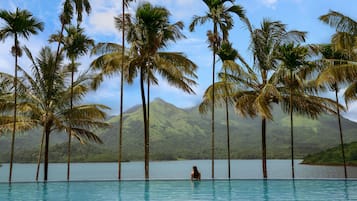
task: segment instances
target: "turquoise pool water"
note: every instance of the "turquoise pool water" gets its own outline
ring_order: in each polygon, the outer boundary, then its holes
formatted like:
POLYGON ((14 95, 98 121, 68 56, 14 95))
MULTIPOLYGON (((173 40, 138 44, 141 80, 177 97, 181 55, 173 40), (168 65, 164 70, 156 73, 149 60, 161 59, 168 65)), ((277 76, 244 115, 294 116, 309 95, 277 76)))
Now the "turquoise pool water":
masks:
POLYGON ((206 180, 198 182, 193 182, 186 180, 152 180, 150 181, 119 181, 73 182, 23 183, 14 183, 10 184, 4 183, 0 183, 0 201, 12 200, 21 201, 41 201, 39 200, 54 201, 110 201, 115 200, 122 201, 188 201, 193 200, 216 201, 220 200, 225 201, 230 200, 234 201, 241 200, 270 200, 274 201, 279 200, 285 201, 292 200, 336 201, 337 200, 357 200, 357 180, 255 180, 206 180))

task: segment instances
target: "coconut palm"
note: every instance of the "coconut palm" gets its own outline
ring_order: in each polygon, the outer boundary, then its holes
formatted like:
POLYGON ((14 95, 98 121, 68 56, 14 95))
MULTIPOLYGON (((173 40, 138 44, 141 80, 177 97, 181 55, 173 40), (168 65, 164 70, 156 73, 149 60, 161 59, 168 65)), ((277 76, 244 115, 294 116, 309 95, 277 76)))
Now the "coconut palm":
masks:
POLYGON ((100 139, 92 130, 97 128, 109 126, 104 122, 106 114, 103 110, 108 109, 106 106, 97 104, 80 104, 80 101, 89 90, 89 83, 91 75, 86 73, 79 75, 73 84, 73 108, 70 110, 70 103, 72 86, 66 82, 71 76, 71 69, 62 65, 62 56, 56 63, 56 54, 52 52, 49 47, 45 47, 41 51, 38 57, 35 59, 27 48, 26 53, 32 63, 32 69, 33 75, 29 74, 21 69, 23 76, 24 94, 23 101, 29 109, 27 114, 35 124, 42 127, 45 134, 44 167, 44 180, 47 181, 48 177, 48 159, 50 134, 55 131, 70 133, 84 144, 87 140, 95 142, 102 143, 100 139))
POLYGON ((18 58, 22 53, 19 44, 19 38, 23 37, 28 40, 31 34, 37 34, 38 32, 43 30, 43 23, 37 20, 29 11, 25 10, 20 10, 18 7, 15 12, 11 12, 4 10, 0 10, 0 19, 4 20, 4 25, 0 31, 0 39, 4 40, 9 37, 14 37, 14 45, 12 48, 12 53, 15 58, 14 77, 14 105, 13 126, 12 137, 11 150, 10 163, 9 182, 11 182, 12 178, 13 157, 14 151, 14 147, 16 128, 16 121, 17 121, 16 117, 17 107, 16 109, 17 101, 17 72, 18 58))
MULTIPOLYGON (((77 70, 77 65, 76 60, 81 56, 83 56, 89 51, 90 47, 94 46, 94 41, 84 34, 84 29, 78 27, 70 26, 65 27, 66 35, 61 42, 64 45, 63 50, 65 51, 66 55, 70 60, 71 78, 71 88, 70 109, 74 108, 73 107, 73 90, 74 78, 74 74, 77 70)), ((68 132, 68 148, 67 171, 67 181, 70 177, 70 164, 71 146, 71 142, 72 134, 68 132)), ((60 39, 60 34, 56 35, 57 34, 50 36, 50 41, 56 41, 60 39)))
MULTIPOLYGON (((209 10, 204 16, 194 16, 192 21, 189 27, 190 31, 194 31, 195 27, 199 24, 203 24, 208 21, 212 21, 213 25, 213 32, 210 30, 207 34, 210 44, 212 51, 212 59, 213 57, 212 66, 212 97, 216 96, 215 95, 214 82, 215 84, 215 75, 216 53, 220 45, 219 29, 222 33, 222 37, 225 42, 228 38, 228 32, 233 26, 233 19, 232 14, 236 14, 238 16, 242 19, 245 19, 244 11, 242 7, 238 5, 233 5, 227 8, 225 5, 226 2, 234 3, 234 0, 203 0, 203 1, 209 10)), ((214 178, 214 151, 215 147, 214 142, 214 104, 215 98, 211 98, 212 102, 211 111, 211 150, 212 170, 211 177, 214 178)))
MULTIPOLYGON (((357 61, 356 47, 357 49, 357 21, 343 14, 336 11, 330 10, 328 13, 319 17, 320 20, 325 23, 336 29, 336 33, 333 35, 332 39, 333 49, 344 52, 348 58, 349 61, 357 61)), ((353 80, 349 80, 350 85, 347 88, 344 93, 346 104, 357 99, 357 83, 356 79, 351 79, 353 80)), ((354 72, 354 65, 349 65, 350 70, 348 71, 354 72)))
POLYGON ((194 63, 185 57, 182 53, 176 52, 161 52, 159 49, 167 47, 168 43, 184 37, 180 31, 183 27, 183 23, 180 21, 173 24, 169 23, 169 12, 163 7, 157 7, 153 6, 149 3, 144 3, 137 8, 135 17, 132 19, 130 15, 125 15, 125 25, 120 17, 116 17, 116 26, 120 29, 124 29, 127 34, 126 39, 131 46, 128 55, 126 56, 127 70, 128 77, 126 78, 129 83, 139 74, 141 96, 142 98, 144 128, 145 170, 145 178, 149 179, 149 119, 148 110, 149 112, 148 102, 145 97, 144 81, 147 81, 147 94, 149 94, 149 89, 151 84, 158 84, 158 80, 155 76, 158 74, 165 78, 170 84, 181 89, 186 92, 193 93, 191 85, 195 84, 194 78, 196 78, 195 71, 197 67, 194 63))
MULTIPOLYGON (((332 39, 333 51, 338 51, 343 52, 346 60, 352 61, 356 61, 357 57, 356 51, 357 45, 357 22, 353 19, 338 12, 331 10, 326 14, 319 17, 320 20, 325 23, 336 29, 336 33, 333 35, 332 39)), ((332 76, 335 83, 332 83, 335 88, 335 92, 338 91, 338 83, 347 81, 351 84, 347 88, 344 94, 345 98, 346 104, 352 100, 356 100, 357 95, 357 82, 355 78, 356 76, 355 65, 338 65, 342 63, 338 61, 331 64, 321 76, 327 78, 332 76), (339 74, 336 70, 327 70, 332 68, 335 69, 335 68, 339 69, 339 74), (331 72, 335 71, 335 73, 331 72)), ((344 170, 345 178, 347 178, 347 174, 346 163, 344 153, 343 137, 342 132, 342 128, 340 127, 340 136, 341 146, 344 164, 344 170)), ((339 126, 340 126, 340 119, 339 112, 338 110, 339 126)), ((326 79, 320 78, 320 80, 328 81, 326 79)), ((336 93, 336 100, 338 103, 338 97, 336 93)), ((347 64, 351 64, 349 61, 347 64)))
POLYGON ((263 177, 267 179, 266 152, 266 121, 273 118, 271 111, 273 103, 278 103, 283 99, 278 88, 278 80, 274 74, 278 68, 277 55, 278 47, 285 43, 304 40, 305 32, 293 31, 287 31, 286 26, 279 21, 275 21, 263 20, 259 29, 253 29, 248 20, 247 25, 251 35, 251 48, 254 58, 254 66, 250 67, 247 62, 245 62, 243 58, 239 58, 245 68, 245 73, 235 72, 231 75, 229 77, 239 84, 241 90, 237 91, 233 96, 236 110, 242 115, 253 117, 259 115, 262 119, 262 163, 263 177))

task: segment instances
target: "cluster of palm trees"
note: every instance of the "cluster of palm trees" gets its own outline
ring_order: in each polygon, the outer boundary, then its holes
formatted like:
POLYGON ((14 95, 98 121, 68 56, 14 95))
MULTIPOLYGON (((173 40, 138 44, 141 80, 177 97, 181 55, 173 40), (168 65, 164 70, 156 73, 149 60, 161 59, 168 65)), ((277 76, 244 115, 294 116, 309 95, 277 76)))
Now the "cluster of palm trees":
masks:
POLYGON ((52 35, 48 41, 58 43, 57 51, 52 51, 48 45, 40 50, 38 57, 34 57, 28 47, 20 47, 19 38, 23 37, 27 39, 33 34, 43 30, 43 24, 28 11, 17 8, 15 12, 11 12, 4 10, 0 10, 0 18, 5 22, 0 31, 0 38, 4 40, 9 37, 14 37, 14 45, 11 50, 15 58, 15 76, 1 72, 0 77, 3 88, 1 95, 1 108, 0 133, 12 132, 9 181, 12 182, 12 170, 14 153, 15 137, 16 132, 24 131, 38 127, 43 127, 36 177, 38 181, 38 174, 44 143, 44 181, 48 180, 48 171, 50 134, 55 131, 65 133, 69 135, 68 148, 68 173, 67 177, 69 180, 71 138, 75 137, 82 143, 89 141, 102 143, 101 139, 93 132, 95 129, 110 126, 105 122, 107 106, 99 104, 83 104, 82 99, 92 88, 93 79, 95 75, 89 70, 74 75, 76 71, 78 58, 88 52, 93 41, 86 36, 80 25, 82 18, 83 7, 89 13, 90 7, 88 0, 76 1, 66 0, 63 5, 63 11, 60 17, 62 27, 60 33, 52 35), (31 62, 31 74, 19 66, 17 61, 24 51, 31 62), (76 27, 71 26, 74 8, 78 14, 76 27), (67 63, 64 56, 68 57, 71 62, 67 63))
MULTIPOLYGON (((319 114, 325 112, 337 114, 339 122, 341 146, 345 177, 347 178, 346 163, 344 151, 342 130, 340 120, 340 110, 345 108, 339 104, 337 93, 339 84, 347 87, 344 93, 346 104, 357 99, 356 79, 356 44, 356 21, 335 11, 330 11, 329 13, 320 17, 322 21, 336 28, 336 34, 332 37, 331 44, 304 44, 306 33, 295 30, 288 31, 284 23, 264 19, 259 28, 254 28, 243 14, 239 17, 243 21, 250 33, 250 49, 254 58, 252 66, 248 64, 236 50, 232 48, 232 44, 223 37, 229 30, 229 26, 220 26, 227 29, 222 31, 222 41, 218 33, 207 33, 213 52, 221 58, 222 68, 218 75, 219 81, 215 83, 213 75, 212 85, 207 88, 200 106, 200 112, 206 112, 211 107, 213 125, 214 123, 214 105, 225 105, 227 114, 227 141, 228 175, 230 175, 229 131, 228 104, 232 104, 237 112, 246 117, 253 117, 260 116, 262 120, 262 163, 263 177, 267 179, 266 148, 266 120, 274 120, 271 111, 273 105, 279 104, 283 110, 290 114, 291 156, 292 178, 294 178, 294 146, 293 123, 293 113, 306 115, 312 118, 317 118, 319 114), (323 92, 329 88, 336 91, 336 101, 318 96, 319 92, 323 92)), ((204 23, 207 18, 229 24, 230 16, 228 12, 221 15, 216 13, 223 12, 225 1, 216 1, 204 1, 209 7, 206 18, 195 18, 191 27, 195 25, 197 19, 204 23), (215 2, 221 6, 214 5, 215 2)), ((212 124, 212 178, 214 177, 214 128, 212 124)))
MULTIPOLYGON (((196 83, 196 64, 180 52, 162 52, 169 44, 185 37, 181 32, 184 26, 182 21, 173 23, 169 22, 170 13, 166 8, 145 3, 140 4, 134 14, 126 14, 125 10, 133 0, 122 0, 122 14, 115 18, 115 27, 122 32, 122 44, 108 43, 96 43, 86 35, 81 25, 83 12, 90 13, 91 8, 88 0, 65 0, 60 16, 61 28, 59 32, 50 36, 49 42, 57 42, 57 50, 53 51, 47 46, 41 49, 38 57, 33 57, 31 52, 27 47, 20 48, 19 37, 27 39, 33 34, 43 30, 43 25, 27 11, 18 9, 14 12, 0 11, 0 17, 6 24, 0 31, 0 39, 14 38, 13 54, 15 59, 15 76, 0 72, 0 134, 12 132, 9 182, 11 182, 15 137, 16 131, 24 131, 39 126, 43 128, 43 134, 38 161, 37 179, 43 144, 45 145, 44 156, 44 180, 48 180, 48 156, 50 135, 54 130, 68 134, 68 154, 67 179, 70 179, 71 138, 75 137, 81 142, 91 141, 101 143, 100 138, 94 133, 94 129, 109 126, 104 122, 106 106, 98 104, 82 104, 83 97, 90 91, 97 89, 106 77, 120 73, 120 114, 118 140, 118 179, 121 179, 123 107, 123 85, 133 83, 135 79, 139 80, 143 114, 145 178, 149 179, 150 143, 150 86, 159 84, 158 75, 174 86, 187 93, 194 93, 192 88, 196 83), (98 56, 91 63, 89 68, 80 73, 78 71, 78 58, 89 53, 98 56), (32 72, 28 74, 17 62, 23 51, 30 60, 32 72), (77 13, 76 19, 73 12, 77 13)), ((337 114, 340 122, 340 110, 345 108, 339 103, 337 94, 341 88, 346 87, 345 94, 346 104, 356 100, 357 96, 356 33, 357 22, 340 13, 332 11, 319 19, 337 29, 330 44, 304 44, 306 33, 301 31, 287 29, 286 25, 279 21, 263 20, 259 28, 253 27, 245 15, 244 9, 232 0, 202 0, 208 9, 204 16, 194 16, 189 28, 192 32, 197 25, 211 21, 214 29, 207 32, 209 47, 212 51, 212 85, 207 88, 200 106, 200 112, 211 110, 211 144, 212 178, 214 178, 215 140, 214 121, 214 110, 217 105, 226 107, 228 175, 230 179, 230 156, 229 105, 233 105, 236 112, 246 117, 260 116, 262 129, 262 163, 263 177, 268 178, 266 159, 266 122, 273 119, 272 110, 273 105, 280 105, 290 116, 292 178, 294 178, 294 149, 293 114, 300 114, 315 118, 323 112, 337 114), (252 65, 245 61, 229 40, 229 34, 234 24, 236 14, 250 33, 250 49, 254 59, 252 65), (319 93, 332 88, 336 93, 336 101, 322 97, 319 93), (222 65, 222 70, 216 74, 217 55, 222 65)), ((347 175, 343 143, 342 129, 339 121, 342 154, 346 179, 347 175)))

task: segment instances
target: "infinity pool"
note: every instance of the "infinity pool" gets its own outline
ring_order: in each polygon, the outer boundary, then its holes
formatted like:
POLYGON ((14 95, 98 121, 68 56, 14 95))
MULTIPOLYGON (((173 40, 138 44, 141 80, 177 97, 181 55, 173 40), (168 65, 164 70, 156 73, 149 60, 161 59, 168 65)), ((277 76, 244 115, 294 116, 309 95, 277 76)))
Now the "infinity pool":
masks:
POLYGON ((67 201, 109 201, 113 200, 144 201, 179 201, 202 200, 207 201, 220 200, 225 201, 230 200, 234 201, 241 200, 300 200, 329 200, 333 201, 340 200, 357 200, 357 180, 262 180, 206 180, 198 182, 193 182, 186 180, 153 180, 149 181, 124 181, 120 182, 116 181, 76 182, 20 183, 0 183, 0 200, 33 201, 45 200, 48 201, 56 200, 67 201))

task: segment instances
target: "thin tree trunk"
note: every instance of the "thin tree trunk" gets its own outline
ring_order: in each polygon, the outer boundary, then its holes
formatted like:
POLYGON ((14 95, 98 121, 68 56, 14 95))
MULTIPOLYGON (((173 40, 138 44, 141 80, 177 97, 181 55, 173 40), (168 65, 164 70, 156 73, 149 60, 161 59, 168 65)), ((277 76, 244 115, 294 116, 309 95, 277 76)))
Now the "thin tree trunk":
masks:
POLYGON ((149 138, 147 130, 147 123, 146 104, 144 86, 144 79, 143 70, 141 67, 140 72, 140 84, 142 103, 143 116, 144 126, 144 154, 145 172, 145 179, 148 179, 149 177, 149 159, 148 150, 149 146, 148 141, 149 138))
MULTIPOLYGON (((215 120, 214 116, 215 98, 215 60, 217 42, 215 41, 213 44, 213 55, 212 74, 212 95, 211 118, 211 153, 212 167, 212 171, 211 176, 213 180, 214 178, 215 169, 214 171, 215 150, 215 120)), ((216 37, 217 33, 217 26, 215 22, 214 24, 214 37, 216 37)))
POLYGON ((14 44, 15 48, 15 57, 14 82, 14 104, 13 123, 13 127, 12 134, 11 147, 10 164, 9 177, 9 181, 11 184, 12 178, 13 161, 14 155, 15 137, 16 130, 17 116, 17 72, 18 54, 18 44, 17 35, 15 32, 14 40, 15 40, 14 44))
POLYGON ((149 170, 150 146, 150 115, 150 84, 149 75, 148 73, 147 90, 147 121, 146 125, 147 139, 145 147, 146 147, 147 157, 146 155, 147 159, 148 173, 147 172, 148 176, 147 178, 149 178, 149 170))
POLYGON ((293 118, 292 101, 292 91, 290 88, 290 115, 291 137, 291 166, 292 176, 293 180, 295 178, 294 169, 294 141, 293 128, 294 130, 293 125, 293 118))
MULTIPOLYGON (((69 181, 70 177, 70 170, 71 152, 71 143, 72 131, 72 127, 70 124, 69 128, 68 139, 68 151, 67 149, 68 154, 67 163, 67 181, 69 181)), ((73 105, 73 91, 74 75, 75 65, 74 58, 71 58, 72 62, 71 77, 71 86, 70 109, 72 113, 73 105)))
POLYGON ((65 29, 65 24, 63 23, 61 23, 61 29, 59 37, 60 36, 58 43, 58 44, 56 52, 55 65, 57 65, 58 59, 60 54, 60 50, 61 42, 63 37, 64 27, 65 29))
POLYGON ((263 177, 265 179, 267 179, 267 166, 266 161, 267 163, 266 159, 267 161, 266 154, 266 118, 263 118, 262 121, 262 161, 263 177))
POLYGON ((36 174, 36 181, 38 181, 39 173, 40 165, 42 158, 43 146, 45 135, 44 129, 42 135, 41 140, 40 149, 38 155, 37 167, 36 174))
POLYGON ((336 106, 338 118, 339 130, 340 137, 341 149, 343 161, 344 169, 344 175, 347 180, 347 173, 346 160, 345 156, 344 143, 342 130, 341 119, 339 107, 338 89, 338 88, 337 84, 335 84, 335 90, 336 102, 336 106))
MULTIPOLYGON (((289 107, 290 113, 290 122, 291 130, 290 128, 291 134, 291 166, 292 176, 293 180, 295 178, 294 167, 294 144, 293 125, 293 108, 292 106, 293 102, 292 91, 292 87, 290 87, 290 109, 289 107)), ((293 76, 291 71, 290 74, 290 79, 292 85, 293 80, 293 76)))
POLYGON ((122 39, 122 56, 121 67, 120 86, 120 106, 119 133, 119 144, 118 149, 119 147, 118 154, 118 180, 121 180, 121 171, 122 151, 122 140, 123 120, 123 99, 124 71, 124 67, 125 47, 125 4, 124 0, 122 0, 122 16, 123 20, 122 39))
POLYGON ((70 133, 68 135, 68 145, 67 150, 68 154, 67 159, 67 181, 69 181, 70 177, 70 169, 71 153, 71 132, 72 132, 70 127, 70 133))

